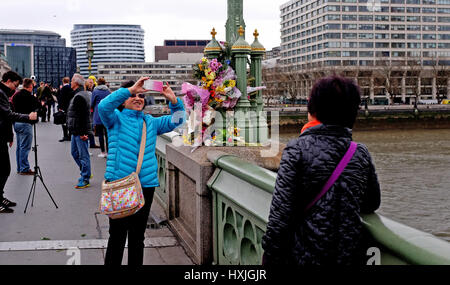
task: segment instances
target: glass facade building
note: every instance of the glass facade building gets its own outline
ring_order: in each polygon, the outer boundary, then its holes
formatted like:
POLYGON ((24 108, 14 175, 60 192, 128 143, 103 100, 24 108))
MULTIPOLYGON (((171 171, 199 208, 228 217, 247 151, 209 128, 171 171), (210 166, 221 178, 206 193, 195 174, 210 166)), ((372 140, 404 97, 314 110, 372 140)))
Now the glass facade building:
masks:
POLYGON ((94 54, 92 62, 92 68, 91 73, 97 76, 99 63, 112 62, 145 62, 144 35, 144 30, 138 25, 118 25, 96 24, 76 24, 71 32, 71 38, 72 46, 77 50, 77 65, 80 69, 80 73, 86 77, 89 75, 88 67, 89 65, 87 55, 87 43, 90 39, 93 43, 94 54))
POLYGON ((42 81, 51 84, 56 87, 60 85, 63 77, 71 77, 76 71, 76 53, 75 49, 66 47, 66 40, 56 33, 46 31, 24 30, 0 30, 0 53, 4 54, 12 70, 17 72, 23 77, 29 77, 33 75, 36 77, 36 81, 42 81))

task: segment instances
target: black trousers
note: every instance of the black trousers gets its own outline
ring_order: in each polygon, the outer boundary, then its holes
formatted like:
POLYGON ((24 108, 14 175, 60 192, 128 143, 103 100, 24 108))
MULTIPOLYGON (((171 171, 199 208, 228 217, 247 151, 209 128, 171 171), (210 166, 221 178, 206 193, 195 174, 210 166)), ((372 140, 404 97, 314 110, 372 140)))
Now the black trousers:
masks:
POLYGON ((109 219, 110 226, 109 231, 110 237, 109 237, 107 249, 105 257, 105 265, 121 265, 122 263, 123 254, 126 241, 128 234, 128 265, 135 266, 143 265, 144 248, 145 232, 155 189, 156 188, 143 188, 143 192, 145 200, 145 206, 132 216, 120 219, 109 219))
POLYGON ((4 196, 3 197, 4 192, 4 188, 6 184, 8 178, 10 174, 11 169, 9 155, 8 143, 4 142, 0 142, 0 162, 1 160, 0 167, 0 201, 3 200, 4 196))
POLYGON ((100 146, 102 152, 108 152, 108 141, 107 130, 104 125, 95 125, 96 134, 99 138, 99 142, 100 146), (106 145, 105 143, 106 141, 106 145))

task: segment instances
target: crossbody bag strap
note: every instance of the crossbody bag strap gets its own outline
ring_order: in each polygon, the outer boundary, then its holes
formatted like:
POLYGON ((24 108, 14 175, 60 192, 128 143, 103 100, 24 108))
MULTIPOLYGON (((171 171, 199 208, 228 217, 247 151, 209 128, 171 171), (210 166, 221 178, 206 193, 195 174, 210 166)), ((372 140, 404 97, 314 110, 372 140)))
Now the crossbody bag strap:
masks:
POLYGON ((327 192, 340 176, 345 168, 346 167, 356 151, 358 145, 354 142, 351 142, 350 146, 346 153, 335 169, 331 176, 326 183, 319 194, 316 197, 310 204, 309 203, 303 212, 307 212, 323 195, 327 192))
POLYGON ((146 143, 146 138, 147 132, 145 118, 143 122, 142 136, 141 141, 139 154, 137 167, 136 172, 138 176, 139 174, 142 166, 144 155, 146 143))

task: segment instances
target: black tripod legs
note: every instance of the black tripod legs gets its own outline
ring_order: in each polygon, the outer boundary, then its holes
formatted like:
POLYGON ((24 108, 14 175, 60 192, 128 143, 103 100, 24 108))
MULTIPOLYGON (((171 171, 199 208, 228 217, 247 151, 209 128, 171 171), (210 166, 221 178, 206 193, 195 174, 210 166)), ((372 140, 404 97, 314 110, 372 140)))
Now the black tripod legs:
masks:
POLYGON ((26 212, 31 195, 33 195, 32 200, 31 206, 33 207, 34 203, 35 194, 37 181, 38 176, 52 201, 56 208, 58 209, 58 207, 56 203, 50 193, 48 189, 43 180, 41 172, 39 167, 37 165, 35 168, 35 172, 32 185, 30 191, 26 205, 24 212, 25 214, 26 212))

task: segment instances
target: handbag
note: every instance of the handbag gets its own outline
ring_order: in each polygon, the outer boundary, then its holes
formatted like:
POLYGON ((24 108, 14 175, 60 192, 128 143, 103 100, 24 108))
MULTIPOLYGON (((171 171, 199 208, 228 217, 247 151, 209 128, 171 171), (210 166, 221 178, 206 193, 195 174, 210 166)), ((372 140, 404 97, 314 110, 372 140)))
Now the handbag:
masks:
POLYGON ((339 163, 334 171, 320 192, 315 198, 314 200, 307 205, 304 211, 305 213, 327 192, 340 176, 345 168, 346 167, 356 151, 358 145, 354 142, 351 142, 350 146, 346 153, 342 159, 339 163))
POLYGON ((137 167, 136 171, 121 179, 109 182, 108 183, 105 179, 102 184, 102 190, 99 209, 101 213, 106 215, 112 219, 118 219, 130 216, 134 214, 144 206, 145 202, 139 177, 144 155, 146 142, 146 124, 144 120, 143 130, 137 167))
POLYGON ((65 124, 66 122, 66 113, 63 111, 59 111, 53 114, 54 120, 54 124, 59 125, 65 124))

